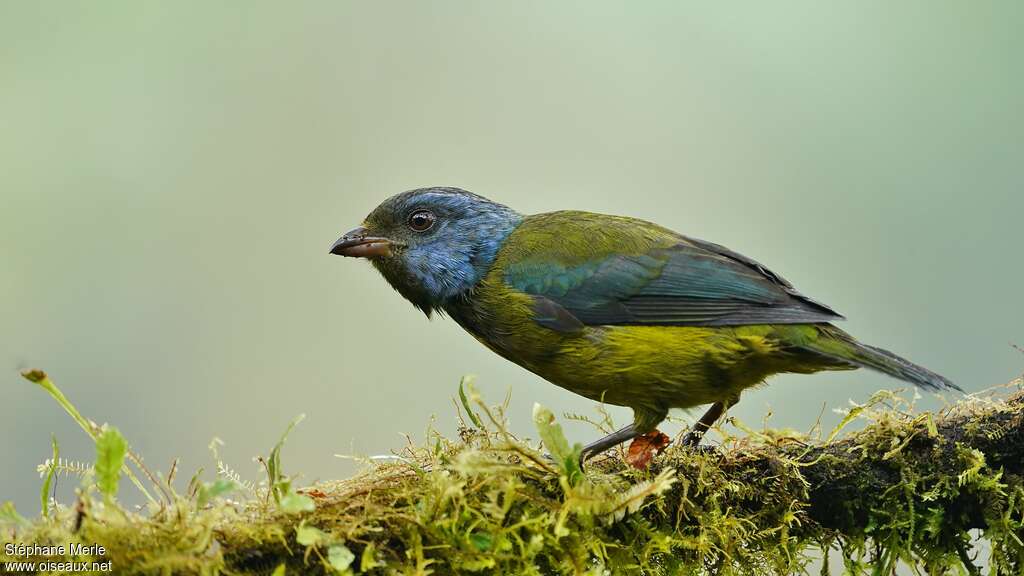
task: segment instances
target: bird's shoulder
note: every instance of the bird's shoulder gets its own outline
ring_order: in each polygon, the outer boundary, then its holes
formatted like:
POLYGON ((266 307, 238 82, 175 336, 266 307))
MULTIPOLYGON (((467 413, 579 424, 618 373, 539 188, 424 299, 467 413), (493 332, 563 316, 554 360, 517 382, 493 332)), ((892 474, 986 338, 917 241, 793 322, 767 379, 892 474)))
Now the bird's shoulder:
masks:
POLYGON ((566 210, 526 216, 510 236, 499 256, 507 265, 526 261, 571 266, 613 255, 641 255, 657 249, 666 249, 681 242, 688 242, 685 237, 669 229, 641 219, 574 210, 566 210))

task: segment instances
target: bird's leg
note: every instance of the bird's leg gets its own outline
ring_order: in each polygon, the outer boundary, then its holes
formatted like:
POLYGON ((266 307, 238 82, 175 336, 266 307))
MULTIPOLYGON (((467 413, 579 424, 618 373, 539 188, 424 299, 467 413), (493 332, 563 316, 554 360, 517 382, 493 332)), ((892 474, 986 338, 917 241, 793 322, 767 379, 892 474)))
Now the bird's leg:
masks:
POLYGON ((698 446, 707 430, 721 417, 725 410, 725 405, 721 402, 715 402, 694 425, 684 438, 682 442, 682 446, 694 448, 698 446))
POLYGON ((727 409, 737 403, 739 399, 738 396, 724 401, 714 403, 694 425, 684 438, 682 442, 683 447, 696 448, 700 443, 705 434, 721 417, 727 409))
POLYGON ((589 444, 582 449, 581 458, 581 463, 585 460, 601 453, 613 447, 637 436, 637 433, 633 423, 621 429, 614 432, 589 444))

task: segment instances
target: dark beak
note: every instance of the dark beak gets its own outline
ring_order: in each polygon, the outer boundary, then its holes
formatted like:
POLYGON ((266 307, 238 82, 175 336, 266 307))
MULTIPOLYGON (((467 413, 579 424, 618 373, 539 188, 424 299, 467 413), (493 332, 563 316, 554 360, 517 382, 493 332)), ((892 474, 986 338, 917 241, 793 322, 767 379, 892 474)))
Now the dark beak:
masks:
POLYGON ((391 242, 388 238, 369 236, 367 228, 359 227, 346 233, 332 245, 330 253, 343 256, 367 258, 389 256, 391 255, 391 242))

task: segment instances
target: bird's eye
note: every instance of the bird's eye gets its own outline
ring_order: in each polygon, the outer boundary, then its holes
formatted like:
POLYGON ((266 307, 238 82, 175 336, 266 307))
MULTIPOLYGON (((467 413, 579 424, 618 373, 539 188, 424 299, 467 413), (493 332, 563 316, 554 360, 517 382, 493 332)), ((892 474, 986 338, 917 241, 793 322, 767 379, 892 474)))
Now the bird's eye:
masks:
POLYGON ((436 218, 432 212, 425 210, 419 210, 411 214, 408 220, 408 226, 413 230, 417 232, 423 232, 429 229, 434 225, 436 218))

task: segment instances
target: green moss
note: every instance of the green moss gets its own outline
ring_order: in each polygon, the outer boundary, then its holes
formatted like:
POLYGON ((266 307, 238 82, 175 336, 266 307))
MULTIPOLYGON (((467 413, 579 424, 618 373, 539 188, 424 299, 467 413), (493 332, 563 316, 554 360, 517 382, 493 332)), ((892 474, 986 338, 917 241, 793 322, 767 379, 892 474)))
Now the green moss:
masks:
MULTIPOLYGON (((546 460, 535 446, 508 434, 501 409, 484 405, 471 389, 463 404, 472 416, 454 440, 432 433, 422 446, 408 446, 398 458, 370 464, 356 477, 295 490, 280 469, 281 443, 274 448, 272 477, 261 487, 242 489, 228 470, 221 475, 238 490, 233 501, 215 495, 227 487, 208 484, 206 499, 197 480, 183 495, 156 485, 151 492, 169 495, 143 512, 129 511, 104 498, 87 475, 76 504, 52 507, 50 515, 27 524, 9 517, 0 535, 22 544, 99 543, 119 574, 280 574, 368 574, 788 574, 805 572, 814 558, 838 553, 850 574, 888 574, 897 562, 913 564, 932 574, 973 572, 971 528, 992 548, 988 565, 992 574, 1020 574, 1024 566, 1024 482, 1019 464, 1022 408, 1019 396, 973 399, 936 414, 915 414, 896 395, 880 394, 850 415, 867 423, 859 432, 813 441, 781 431, 760 431, 727 440, 719 451, 689 452, 672 446, 644 472, 625 466, 617 454, 590 464, 582 477, 569 459, 546 460), (282 503, 288 493, 313 500, 311 511, 291 509, 282 503)), ((571 454, 553 423, 538 434, 571 454)))

